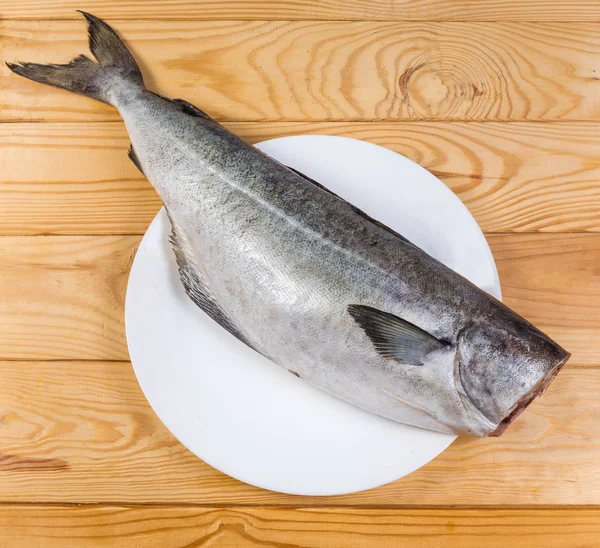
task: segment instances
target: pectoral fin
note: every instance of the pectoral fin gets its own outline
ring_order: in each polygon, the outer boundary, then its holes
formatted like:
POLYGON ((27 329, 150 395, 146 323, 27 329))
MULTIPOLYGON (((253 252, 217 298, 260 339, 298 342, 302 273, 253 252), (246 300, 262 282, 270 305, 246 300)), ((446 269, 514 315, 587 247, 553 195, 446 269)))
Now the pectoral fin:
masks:
POLYGON ((348 306, 348 312, 367 335, 380 355, 388 359, 395 359, 402 363, 413 365, 421 365, 425 363, 427 354, 446 347, 446 343, 440 341, 425 331, 398 317, 368 306, 352 304, 348 306))

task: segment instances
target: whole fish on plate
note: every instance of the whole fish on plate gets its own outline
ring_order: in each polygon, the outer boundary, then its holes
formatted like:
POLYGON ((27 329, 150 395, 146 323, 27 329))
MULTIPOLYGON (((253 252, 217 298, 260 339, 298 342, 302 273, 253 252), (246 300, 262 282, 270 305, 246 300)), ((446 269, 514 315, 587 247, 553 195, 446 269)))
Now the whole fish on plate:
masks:
POLYGON ((404 423, 439 431, 478 436, 497 435, 538 395, 542 393, 570 356, 567 352, 524 319, 401 236, 309 178, 281 164, 236 137, 195 106, 183 100, 165 98, 146 89, 138 64, 114 31, 100 19, 83 12, 89 26, 90 48, 97 63, 82 54, 66 65, 8 64, 12 71, 35 81, 80 93, 114 106, 121 113, 132 142, 129 156, 160 194, 172 225, 171 239, 183 285, 190 298, 225 329, 261 354, 327 392, 374 413, 404 423))

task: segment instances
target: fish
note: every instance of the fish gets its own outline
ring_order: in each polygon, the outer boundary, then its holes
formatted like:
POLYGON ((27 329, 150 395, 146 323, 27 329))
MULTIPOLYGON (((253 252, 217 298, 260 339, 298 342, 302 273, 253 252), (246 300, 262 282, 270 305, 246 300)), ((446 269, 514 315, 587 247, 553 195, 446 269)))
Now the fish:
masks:
POLYGON ((170 238, 182 285, 191 301, 232 335, 231 344, 243 343, 281 367, 326 392, 370 412, 401 423, 440 432, 479 437, 501 435, 517 416, 546 389, 571 355, 532 324, 403 237, 309 177, 274 160, 236 136, 202 110, 185 100, 167 98, 146 88, 137 62, 112 27, 89 13, 81 12, 88 24, 89 46, 95 60, 82 54, 66 64, 6 63, 11 71, 26 78, 94 98, 118 109, 131 140, 129 157, 156 190, 164 204, 171 224, 170 238))

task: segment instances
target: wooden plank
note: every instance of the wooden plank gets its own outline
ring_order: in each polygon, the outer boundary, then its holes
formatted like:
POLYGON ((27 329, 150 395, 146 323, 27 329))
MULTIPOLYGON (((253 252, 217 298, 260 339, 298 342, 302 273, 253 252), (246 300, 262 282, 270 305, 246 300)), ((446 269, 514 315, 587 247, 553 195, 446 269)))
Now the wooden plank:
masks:
MULTIPOLYGON (((596 99, 600 86, 600 28, 597 23, 438 23, 190 21, 116 21, 110 21, 127 40, 146 74, 147 85, 164 95, 194 100, 219 120, 396 120, 400 119, 529 120, 599 120, 600 104, 596 99)), ((0 73, 0 108, 3 120, 116 120, 118 114, 106 105, 67 92, 30 83, 3 67, 0 73)), ((84 21, 31 21, 7 20, 0 23, 3 58, 9 61, 64 62, 88 49, 84 21)))
POLYGON ((0 356, 9 359, 128 359, 124 329, 123 307, 128 273, 140 239, 136 236, 110 236, 102 237, 0 237, 0 348, 0 356))
POLYGON ((0 506, 0 548, 29 548, 36 546, 67 548, 118 546, 134 546, 138 548, 165 546, 226 546, 230 548, 244 548, 256 546, 304 547, 343 546, 349 548, 440 548, 479 548, 484 545, 489 548, 530 548, 534 546, 548 546, 570 548, 595 545, 600 535, 600 510, 575 508, 545 509, 387 509, 289 508, 285 509, 234 507, 228 508, 151 507, 147 508, 97 507, 16 506, 0 506))
MULTIPOLYGON (((135 251, 140 240, 140 236, 82 236, 10 237, 0 237, 0 359, 84 359, 119 360, 128 359, 124 330, 123 311, 127 277, 135 251)), ((497 262, 506 303, 549 334, 573 353, 570 365, 598 365, 598 350, 600 343, 600 234, 499 234, 488 237, 497 262)))
POLYGON ((258 489, 229 478, 200 461, 173 438, 147 405, 129 363, 77 362, 0 362, 0 475, 0 501, 4 502, 105 503, 182 503, 216 505, 264 504, 283 505, 384 505, 388 506, 505 505, 599 505, 600 497, 600 369, 568 367, 560 373, 545 395, 533 402, 501 438, 460 438, 445 452, 417 472, 381 488, 346 496, 328 497, 305 497, 284 495, 258 489))
POLYGON ((600 365, 598 350, 600 346, 600 254, 600 239, 595 235, 575 235, 549 236, 526 234, 517 236, 495 234, 487 237, 496 261, 504 297, 504 302, 552 336, 572 352, 571 364, 600 365))
MULTIPOLYGON (((542 3, 535 0, 519 0, 507 2, 496 0, 453 0, 441 2, 434 0, 395 0, 384 2, 377 0, 261 0, 238 0, 234 2, 219 0, 165 2, 164 0, 131 0, 116 2, 109 0, 94 0, 85 4, 85 8, 102 18, 170 20, 174 19, 221 20, 271 20, 275 19, 292 20, 397 20, 438 21, 444 20, 463 21, 591 21, 600 19, 600 7, 597 2, 586 0, 548 0, 542 3)), ((81 3, 76 0, 6 0, 3 5, 3 17, 23 19, 76 18, 75 9, 81 9, 81 3)))
POLYGON ((144 233, 150 222, 162 205, 153 188, 134 166, 126 155, 130 142, 124 127, 119 123, 69 123, 13 124, 0 124, 0 234, 97 234, 144 233))
MULTIPOLYGON (((600 231, 600 143, 597 138, 600 128, 598 122, 531 123, 395 122, 348 123, 334 122, 305 123, 287 122, 262 123, 230 122, 227 127, 251 143, 286 135, 311 134, 340 135, 369 141, 391 149, 416 161, 440 177, 464 202, 485 232, 558 231, 600 231)), ((37 234, 142 234, 162 204, 154 191, 126 157, 129 140, 121 123, 7 123, 0 126, 0 234, 14 235, 37 234)))

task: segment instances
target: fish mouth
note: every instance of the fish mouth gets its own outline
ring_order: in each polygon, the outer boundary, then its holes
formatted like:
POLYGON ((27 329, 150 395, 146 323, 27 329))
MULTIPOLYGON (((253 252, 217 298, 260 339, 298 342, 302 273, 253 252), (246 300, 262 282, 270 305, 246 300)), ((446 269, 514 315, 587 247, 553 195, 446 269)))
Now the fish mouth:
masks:
POLYGON ((510 424, 537 398, 543 394, 554 379, 571 356, 571 354, 565 351, 565 356, 528 392, 523 396, 507 414, 494 431, 489 434, 489 437, 497 437, 501 436, 510 424))

